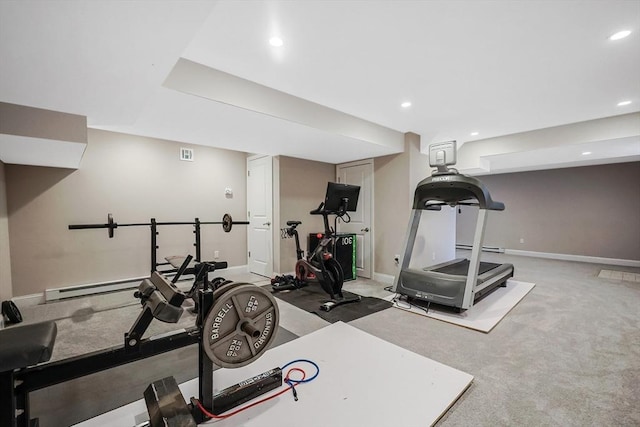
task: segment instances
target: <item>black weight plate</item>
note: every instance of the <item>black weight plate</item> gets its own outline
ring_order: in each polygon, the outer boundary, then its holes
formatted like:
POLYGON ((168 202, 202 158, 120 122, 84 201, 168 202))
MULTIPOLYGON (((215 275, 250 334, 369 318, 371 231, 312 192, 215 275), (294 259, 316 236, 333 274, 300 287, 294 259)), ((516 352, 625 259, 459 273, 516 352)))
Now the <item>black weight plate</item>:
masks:
POLYGON ((215 290, 225 285, 233 283, 233 282, 222 277, 217 277, 211 281, 211 285, 213 290, 215 290))
POLYGON ((226 232, 230 232, 232 228, 233 223, 232 218, 230 214, 226 213, 227 214, 224 214, 222 221, 223 230, 226 232))
POLYGON ((253 284, 241 283, 234 283, 220 287, 214 293, 214 304, 205 319, 202 335, 204 351, 213 363, 219 366, 229 368, 240 367, 250 363, 262 355, 275 336, 279 321, 279 312, 277 304, 271 293, 253 284))
POLYGON ((113 217, 111 213, 108 213, 108 219, 107 223, 108 227, 108 232, 109 238, 113 238, 114 236, 114 229, 115 229, 113 217))
POLYGON ((332 258, 325 262, 325 266, 327 270, 331 272, 334 280, 332 284, 332 287, 334 294, 340 294, 344 281, 344 275, 341 266, 338 261, 332 258))
POLYGON ((9 322, 14 324, 22 322, 22 317, 20 312, 18 308, 13 301, 8 300, 1 303, 2 313, 8 318, 9 322))

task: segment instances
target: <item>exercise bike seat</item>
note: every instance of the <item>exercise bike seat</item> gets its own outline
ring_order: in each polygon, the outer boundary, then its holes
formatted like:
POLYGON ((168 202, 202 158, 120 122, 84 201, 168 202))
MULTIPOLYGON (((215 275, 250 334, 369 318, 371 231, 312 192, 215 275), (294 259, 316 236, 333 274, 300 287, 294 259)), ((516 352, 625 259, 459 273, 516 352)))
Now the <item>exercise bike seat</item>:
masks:
POLYGON ((0 347, 0 372, 5 372, 38 364, 47 361, 51 358, 57 333, 57 327, 55 321, 47 321, 2 329, 0 331, 0 341, 2 344, 0 347))
POLYGON ((286 224, 288 226, 297 226, 301 224, 303 222, 299 221, 287 221, 286 224))

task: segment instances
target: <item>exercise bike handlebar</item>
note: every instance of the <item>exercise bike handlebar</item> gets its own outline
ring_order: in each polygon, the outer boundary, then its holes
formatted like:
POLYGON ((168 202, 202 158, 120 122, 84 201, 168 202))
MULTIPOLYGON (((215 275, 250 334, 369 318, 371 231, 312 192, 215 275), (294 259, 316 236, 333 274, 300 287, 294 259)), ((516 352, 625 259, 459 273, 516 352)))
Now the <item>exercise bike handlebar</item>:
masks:
POLYGON ((326 211, 324 209, 324 202, 321 202, 319 206, 314 210, 310 211, 310 214, 315 215, 320 215, 326 214, 330 213, 326 211))
POLYGON ((348 198, 342 198, 338 210, 324 210, 325 204, 324 202, 321 202, 317 209, 310 211, 310 214, 315 215, 322 215, 324 224, 325 232, 326 235, 334 235, 336 228, 337 218, 340 218, 346 223, 350 222, 350 218, 347 212, 348 198), (334 227, 335 228, 331 229, 328 218, 329 215, 335 215, 334 223, 334 227), (346 215, 347 219, 342 218, 346 215))
POLYGON ((347 213, 348 198, 343 198, 338 210, 324 210, 325 203, 321 202, 319 206, 314 210, 310 211, 310 214, 315 215, 336 215, 341 217, 347 213))

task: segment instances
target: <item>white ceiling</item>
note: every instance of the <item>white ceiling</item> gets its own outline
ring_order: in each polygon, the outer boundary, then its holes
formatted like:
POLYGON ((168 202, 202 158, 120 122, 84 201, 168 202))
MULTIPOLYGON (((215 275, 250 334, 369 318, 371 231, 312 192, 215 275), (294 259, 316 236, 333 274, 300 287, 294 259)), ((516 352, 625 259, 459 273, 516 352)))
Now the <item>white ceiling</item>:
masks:
POLYGON ((526 170, 537 170, 592 165, 607 163, 619 163, 629 161, 640 161, 640 136, 617 138, 604 141, 587 142, 565 146, 559 146, 548 148, 543 148, 506 154, 480 156, 480 164, 485 167, 474 170, 465 170, 464 173, 472 175, 484 175, 492 173, 505 173, 526 170))
POLYGON ((640 1, 601 1, 257 1, 22 1, 2 0, 0 8, 0 101, 84 115, 91 127, 257 153, 278 154, 337 163, 396 152, 397 149, 253 111, 163 87, 163 83, 181 57, 394 130, 420 134, 425 142, 457 139, 457 143, 640 111, 640 1), (633 30, 628 38, 614 42, 607 37, 621 29, 633 30), (282 48, 271 47, 267 41, 274 33, 285 39, 282 48), (406 99, 413 103, 408 110, 399 106, 406 99), (616 106, 621 100, 632 100, 629 106, 616 106))

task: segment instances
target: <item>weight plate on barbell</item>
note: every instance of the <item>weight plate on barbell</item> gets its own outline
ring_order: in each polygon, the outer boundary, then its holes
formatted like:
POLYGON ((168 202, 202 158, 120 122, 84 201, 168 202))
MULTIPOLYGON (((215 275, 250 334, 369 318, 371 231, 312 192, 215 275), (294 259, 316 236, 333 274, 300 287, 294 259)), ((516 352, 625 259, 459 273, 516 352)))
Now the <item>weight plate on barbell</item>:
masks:
POLYGON ((264 289, 255 285, 246 283, 233 283, 221 287, 214 292, 214 304, 205 319, 204 326, 202 333, 203 345, 206 354, 214 364, 227 368, 241 367, 250 363, 262 355, 274 338, 279 324, 279 312, 277 304, 271 293, 264 289))
POLYGON ((230 232, 232 228, 233 223, 231 215, 228 214, 224 214, 222 221, 223 230, 226 232, 230 232))
POLYGON ((107 224, 108 228, 108 232, 109 238, 113 238, 114 236, 114 231, 115 227, 113 217, 111 213, 108 213, 108 220, 107 224))

